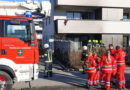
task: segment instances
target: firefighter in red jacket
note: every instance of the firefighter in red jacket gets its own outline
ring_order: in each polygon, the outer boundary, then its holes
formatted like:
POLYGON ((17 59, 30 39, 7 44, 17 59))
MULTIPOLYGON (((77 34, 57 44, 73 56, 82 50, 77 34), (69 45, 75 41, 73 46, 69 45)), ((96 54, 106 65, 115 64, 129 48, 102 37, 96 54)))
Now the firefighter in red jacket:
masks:
POLYGON ((115 67, 116 63, 114 59, 110 54, 110 53, 109 49, 106 54, 107 55, 102 56, 101 61, 101 86, 102 90, 109 90, 110 88, 110 80, 113 68, 115 67), (106 80, 105 82, 105 78, 106 76, 106 80))
MULTIPOLYGON (((111 77, 112 77, 112 81, 111 81, 113 85, 116 85, 117 72, 117 68, 116 65, 114 69, 113 67, 113 71, 111 77)), ((109 47, 109 49, 111 53, 110 53, 112 57, 113 55, 113 58, 116 54, 116 50, 113 45, 114 44, 110 44, 109 47)), ((114 60, 116 60, 115 58, 114 60)))
POLYGON ((117 69, 118 83, 119 81, 118 86, 119 90, 122 90, 122 88, 125 88, 125 78, 124 74, 125 68, 126 67, 125 64, 125 59, 126 53, 122 50, 121 50, 120 46, 116 46, 117 53, 115 57, 117 61, 117 69))
POLYGON ((94 78, 94 85, 99 85, 99 81, 100 73, 99 75, 100 67, 100 60, 97 56, 97 54, 98 53, 94 52, 93 56, 96 63, 97 64, 96 69, 95 75, 94 78))
POLYGON ((96 64, 94 60, 93 56, 91 52, 89 52, 88 58, 87 56, 84 61, 85 69, 86 73, 87 71, 88 78, 87 83, 89 90, 93 90, 92 87, 93 89, 94 78, 96 70, 96 64))

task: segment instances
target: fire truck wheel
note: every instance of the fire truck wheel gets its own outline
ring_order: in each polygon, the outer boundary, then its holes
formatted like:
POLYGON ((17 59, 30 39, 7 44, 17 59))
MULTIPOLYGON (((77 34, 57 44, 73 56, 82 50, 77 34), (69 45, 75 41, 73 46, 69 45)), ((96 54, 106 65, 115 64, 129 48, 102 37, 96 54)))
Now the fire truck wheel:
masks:
POLYGON ((3 71, 0 71, 0 90, 12 90, 13 81, 9 74, 3 71))

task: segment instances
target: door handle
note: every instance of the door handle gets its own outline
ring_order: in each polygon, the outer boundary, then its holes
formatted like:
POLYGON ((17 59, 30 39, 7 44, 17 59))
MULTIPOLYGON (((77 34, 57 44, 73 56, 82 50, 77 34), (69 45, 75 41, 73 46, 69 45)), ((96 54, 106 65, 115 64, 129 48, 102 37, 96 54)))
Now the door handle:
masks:
POLYGON ((6 55, 7 54, 7 50, 6 49, 2 49, 1 52, 2 55, 6 55))

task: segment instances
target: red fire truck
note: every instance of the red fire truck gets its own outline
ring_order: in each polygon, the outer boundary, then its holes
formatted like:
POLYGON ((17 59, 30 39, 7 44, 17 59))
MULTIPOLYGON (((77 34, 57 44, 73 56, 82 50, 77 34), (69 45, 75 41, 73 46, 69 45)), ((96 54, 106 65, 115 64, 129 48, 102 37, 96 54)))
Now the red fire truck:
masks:
POLYGON ((33 19, 32 17, 16 16, 0 16, 0 88, 5 88, 3 89, 8 90, 8 88, 12 88, 13 83, 16 81, 20 82, 21 81, 29 81, 34 80, 38 78, 38 65, 39 59, 38 44, 34 27, 33 19))

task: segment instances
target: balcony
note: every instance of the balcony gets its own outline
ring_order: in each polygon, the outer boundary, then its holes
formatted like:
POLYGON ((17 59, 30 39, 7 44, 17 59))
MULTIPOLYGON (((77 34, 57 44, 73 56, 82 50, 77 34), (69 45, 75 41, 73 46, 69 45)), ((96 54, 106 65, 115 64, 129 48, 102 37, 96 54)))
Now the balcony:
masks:
POLYGON ((38 29, 38 31, 42 31, 44 29, 38 25, 36 25, 35 28, 36 32, 38 29))
POLYGON ((130 21, 108 21, 92 20, 70 20, 66 21, 66 22, 65 24, 65 20, 57 20, 56 23, 57 33, 59 33, 64 34, 62 33, 70 34, 68 33, 73 34, 77 34, 81 33, 88 34, 88 33, 95 34, 95 33, 100 34, 105 33, 103 34, 108 33, 106 34, 111 33, 120 34, 124 33, 122 34, 126 34, 130 33, 130 21))
POLYGON ((42 40, 42 34, 37 34, 37 38, 38 40, 42 40))
POLYGON ((56 0, 56 6, 62 6, 60 7, 65 6, 89 6, 104 7, 119 7, 130 8, 130 0, 56 0))

